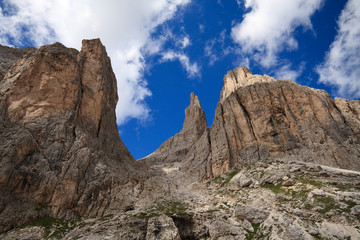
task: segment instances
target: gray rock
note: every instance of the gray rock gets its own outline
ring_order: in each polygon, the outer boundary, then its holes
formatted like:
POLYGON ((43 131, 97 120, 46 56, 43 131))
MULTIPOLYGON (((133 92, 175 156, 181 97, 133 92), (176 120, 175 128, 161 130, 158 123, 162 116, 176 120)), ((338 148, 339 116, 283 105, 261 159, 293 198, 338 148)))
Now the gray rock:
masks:
POLYGON ((254 232, 254 229, 251 223, 246 219, 244 219, 242 225, 242 227, 246 230, 250 232, 254 232))
POLYGON ((147 229, 146 240, 180 240, 180 236, 178 230, 175 225, 173 220, 169 217, 165 215, 160 216, 149 219, 147 229))
POLYGON ((229 223, 224 221, 217 220, 217 221, 212 222, 209 228, 210 238, 211 239, 221 239, 225 240, 229 239, 245 239, 245 233, 244 233, 242 228, 229 223))
POLYGON ((240 205, 235 208, 235 217, 240 220, 244 220, 245 219, 254 224, 260 223, 266 220, 269 215, 269 212, 259 207, 248 205, 240 205))
POLYGON ((296 183, 295 182, 293 179, 289 179, 285 181, 281 184, 286 187, 292 186, 296 183))

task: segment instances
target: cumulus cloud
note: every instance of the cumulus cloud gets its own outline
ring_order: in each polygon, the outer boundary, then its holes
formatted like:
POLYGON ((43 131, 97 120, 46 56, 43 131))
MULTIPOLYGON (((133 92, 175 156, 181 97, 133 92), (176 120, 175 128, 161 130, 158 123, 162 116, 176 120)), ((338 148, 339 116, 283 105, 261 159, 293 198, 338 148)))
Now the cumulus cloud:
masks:
POLYGON ((268 68, 278 63, 277 54, 284 50, 290 51, 297 49, 298 43, 293 35, 295 29, 301 26, 306 29, 312 29, 310 17, 321 7, 324 0, 245 0, 245 7, 251 10, 243 16, 242 22, 234 25, 231 33, 232 39, 241 47, 243 52, 251 55, 253 60, 268 68))
POLYGON ((337 35, 328 52, 326 55, 324 63, 318 66, 317 67, 317 71, 320 77, 319 81, 326 84, 334 85, 337 89, 340 96, 354 98, 360 98, 360 1, 356 0, 349 0, 342 11, 338 20, 338 30, 337 35))
POLYGON ((162 61, 170 61, 179 60, 183 68, 186 70, 188 77, 190 77, 190 78, 199 76, 200 72, 200 70, 196 62, 195 63, 191 63, 189 57, 183 53, 180 52, 168 51, 162 54, 162 61))
POLYGON ((302 73, 305 67, 305 63, 304 62, 298 66, 298 69, 294 70, 295 69, 291 69, 291 64, 289 63, 283 65, 279 68, 273 73, 275 77, 275 78, 279 79, 288 80, 293 80, 295 81, 302 73))
MULTIPOLYGON (((117 123, 121 124, 130 118, 146 119, 149 115, 149 109, 144 100, 152 94, 147 87, 147 83, 143 76, 143 72, 146 66, 145 60, 146 54, 155 54, 161 52, 161 47, 166 38, 152 39, 151 35, 157 27, 174 16, 179 7, 186 5, 191 0, 155 0, 151 1, 145 0, 119 1, 114 0, 104 1, 91 0, 87 1, 55 0, 4 0, 2 4, 3 7, 0 12, 0 44, 20 46, 25 40, 36 46, 59 41, 70 47, 80 48, 81 40, 100 37, 105 46, 111 58, 113 67, 118 81, 118 87, 119 101, 116 109, 117 117, 117 123)), ((187 60, 179 60, 185 62, 187 60)))

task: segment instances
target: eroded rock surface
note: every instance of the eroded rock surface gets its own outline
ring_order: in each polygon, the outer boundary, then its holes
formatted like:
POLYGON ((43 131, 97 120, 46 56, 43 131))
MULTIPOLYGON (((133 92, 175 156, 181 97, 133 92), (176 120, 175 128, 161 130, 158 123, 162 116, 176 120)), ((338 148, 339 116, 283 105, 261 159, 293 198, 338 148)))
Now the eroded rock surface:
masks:
POLYGON ((30 47, 22 49, 13 48, 5 46, 0 45, 0 81, 3 79, 7 71, 12 67, 13 63, 20 59, 25 55, 35 50, 34 48, 30 47))
POLYGON ((85 217, 100 216, 115 205, 121 205, 125 200, 120 196, 114 196, 112 190, 117 189, 131 181, 138 178, 134 166, 137 164, 119 137, 116 122, 114 110, 117 102, 116 80, 104 46, 97 40, 84 40, 81 51, 69 49, 58 43, 42 47, 28 54, 15 63, 0 83, 0 120, 1 155, 0 180, 2 207, 0 218, 0 230, 2 231, 26 222, 42 214, 50 214, 55 217, 69 217, 77 215, 85 217), (21 205, 24 199, 31 199, 32 204, 25 210, 21 205))
POLYGON ((117 99, 116 82, 105 48, 99 40, 84 40, 81 52, 56 43, 12 58, 0 83, 0 239, 210 239, 360 239, 359 227, 360 197, 359 192, 360 172, 342 169, 359 170, 359 102, 340 99, 332 100, 326 92, 301 86, 293 82, 276 80, 268 76, 253 75, 247 68, 238 68, 225 74, 223 88, 212 126, 207 128, 205 115, 197 96, 191 94, 182 130, 163 144, 156 152, 139 161, 135 161, 118 135, 114 111, 117 99))
MULTIPOLYGON (((149 204, 138 204, 124 212, 120 212, 98 218, 88 219, 59 220, 51 219, 33 222, 22 229, 16 229, 0 235, 0 239, 30 239, 25 237, 30 235, 32 239, 49 239, 57 237, 63 239, 180 239, 204 239, 209 240, 230 239, 360 239, 359 223, 360 219, 357 211, 360 205, 359 185, 360 181, 360 172, 338 169, 299 161, 285 162, 279 159, 267 159, 245 166, 240 170, 227 172, 216 178, 207 181, 184 185, 185 189, 172 189, 172 196, 163 196, 153 201, 149 204), (237 184, 245 174, 253 182, 248 186, 242 187, 237 184), (294 182, 294 186, 283 186, 290 179, 294 182)), ((166 179, 166 183, 174 186, 184 181, 181 170, 175 170, 166 179)))
MULTIPOLYGON (((239 168, 246 164, 271 157, 279 157, 285 160, 296 160, 301 159, 305 162, 311 162, 341 168, 360 170, 360 128, 359 101, 350 101, 338 98, 334 100, 324 91, 301 86, 292 81, 276 80, 268 76, 253 75, 246 67, 240 67, 227 73, 224 78, 224 86, 221 92, 220 100, 215 111, 215 118, 211 127, 205 129, 197 141, 184 139, 176 144, 178 149, 185 145, 187 150, 180 156, 163 155, 160 162, 181 161, 181 169, 188 173, 189 177, 200 179, 211 178, 219 175, 233 168, 239 168)), ((173 141, 177 136, 166 141, 173 141)), ((170 147, 165 148, 173 153, 170 147)), ((156 153, 164 148, 164 144, 156 153)))
POLYGON ((190 100, 190 104, 185 110, 185 118, 182 130, 177 134, 169 139, 165 142, 153 153, 145 158, 146 160, 145 162, 149 165, 163 164, 181 161, 187 154, 192 147, 199 139, 207 128, 207 124, 205 114, 202 108, 199 100, 197 96, 193 93, 191 93, 190 100))

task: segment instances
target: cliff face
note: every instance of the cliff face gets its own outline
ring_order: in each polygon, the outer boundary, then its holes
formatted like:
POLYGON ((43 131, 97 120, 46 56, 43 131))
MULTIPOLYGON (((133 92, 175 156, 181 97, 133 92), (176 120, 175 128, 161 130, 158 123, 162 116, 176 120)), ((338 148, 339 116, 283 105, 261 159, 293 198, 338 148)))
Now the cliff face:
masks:
MULTIPOLYGON (((78 215, 87 217, 92 216, 101 216, 112 204, 112 200, 116 199, 111 190, 119 188, 131 179, 138 178, 133 167, 137 164, 119 137, 115 117, 115 107, 118 99, 115 77, 104 46, 98 40, 84 40, 81 51, 69 49, 58 43, 42 47, 28 54, 9 69, 0 84, 0 136, 1 140, 0 195, 0 230, 8 229, 12 225, 19 225, 40 214, 50 214, 55 217, 61 217, 78 215), (35 208, 44 210, 35 212, 35 208)), ((122 200, 118 199, 115 204, 121 205, 122 200)))
MULTIPOLYGON (((221 92, 220 100, 215 112, 215 118, 211 127, 204 130, 202 136, 196 141, 186 142, 181 146, 190 146, 185 155, 176 159, 181 162, 183 170, 188 172, 191 177, 196 176, 201 179, 217 176, 233 168, 241 168, 247 164, 251 164, 261 159, 277 157, 286 160, 297 160, 348 169, 360 170, 360 163, 359 112, 360 102, 341 99, 334 100, 324 91, 301 86, 291 81, 276 80, 268 76, 253 75, 247 68, 241 67, 229 72, 224 76, 224 86, 221 92)), ((164 144, 160 149, 164 151, 164 144)))
POLYGON ((52 238, 73 239, 258 239, 262 238, 279 239, 360 239, 359 225, 360 203, 359 189, 360 173, 339 168, 360 170, 360 102, 337 98, 333 101, 326 92, 302 86, 290 81, 276 80, 268 76, 253 75, 247 68, 238 68, 225 74, 223 87, 212 126, 208 127, 198 96, 191 94, 182 130, 149 156, 139 161, 135 161, 119 137, 115 119, 115 107, 117 100, 116 81, 105 48, 99 40, 84 40, 81 51, 69 49, 58 43, 36 49, 18 50, 0 47, 0 53, 5 52, 7 57, 0 57, 0 65, 4 73, 0 85, 0 239, 48 239, 52 238), (6 231, 28 222, 32 222, 12 231, 6 231))
POLYGON ((0 81, 3 79, 7 71, 12 67, 13 63, 20 59, 25 55, 34 51, 35 49, 31 47, 28 47, 23 49, 19 49, 3 46, 0 43, 0 81))
POLYGON ((159 164, 178 162, 182 160, 186 156, 193 145, 194 145, 207 129, 207 124, 205 114, 201 107, 200 101, 197 96, 191 93, 190 100, 190 104, 185 110, 185 118, 182 130, 177 134, 166 141, 153 153, 145 158, 140 162, 146 162, 149 166, 159 164))

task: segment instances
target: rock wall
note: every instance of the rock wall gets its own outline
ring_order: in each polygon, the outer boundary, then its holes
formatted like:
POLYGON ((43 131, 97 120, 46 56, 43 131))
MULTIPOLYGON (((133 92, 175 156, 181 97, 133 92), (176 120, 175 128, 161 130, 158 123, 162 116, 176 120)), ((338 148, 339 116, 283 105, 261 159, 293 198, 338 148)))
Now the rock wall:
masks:
POLYGON ((115 196, 114 189, 118 194, 126 183, 138 181, 140 176, 136 170, 138 165, 119 137, 116 123, 115 108, 118 99, 116 81, 106 50, 99 39, 82 41, 82 50, 69 49, 58 43, 42 47, 20 59, 7 72, 0 84, 0 150, 0 203, 0 231, 23 223, 42 214, 50 214, 55 217, 71 217, 75 215, 87 217, 100 216, 115 205, 119 206, 127 200, 122 196, 115 196), (25 210, 23 202, 30 202, 25 210))
MULTIPOLYGON (((0 184, 0 232, 19 226, 33 219, 44 216, 59 218, 73 218, 77 216, 88 218, 122 212, 126 215, 146 209, 155 202, 167 200, 173 203, 175 199, 192 201, 208 193, 194 193, 193 189, 203 184, 199 181, 220 175, 234 168, 246 170, 246 166, 261 165, 265 162, 271 162, 275 158, 282 163, 291 164, 294 160, 360 171, 360 102, 337 98, 334 100, 324 91, 301 86, 291 81, 276 80, 268 76, 253 75, 247 68, 241 67, 227 73, 224 78, 224 82, 212 127, 207 127, 206 117, 197 96, 191 94, 182 130, 149 156, 136 162, 120 138, 116 124, 115 107, 118 99, 115 78, 106 50, 99 39, 83 41, 81 52, 67 48, 58 43, 35 49, 16 50, 0 46, 0 51, 9 57, 0 57, 0 184)), ((191 238, 202 224, 196 224, 190 219, 175 216, 171 218, 159 216, 151 221, 141 220, 140 227, 148 229, 147 239, 154 239, 159 236, 178 238, 191 238), (158 231, 163 228, 170 231, 158 231)), ((217 237, 223 228, 221 224, 203 234, 217 237)), ((245 181, 242 186, 248 186, 251 182, 245 181)))
POLYGON ((34 51, 35 49, 31 47, 28 47, 23 49, 19 49, 3 46, 0 43, 0 81, 3 79, 6 73, 12 66, 14 62, 20 59, 25 55, 34 51))
MULTIPOLYGON (((341 99, 333 99, 324 91, 301 86, 292 81, 276 80, 268 76, 253 75, 247 68, 241 67, 229 72, 224 76, 224 86, 222 90, 212 126, 204 130, 202 136, 196 141, 183 141, 179 144, 186 147, 186 155, 177 158, 172 156, 171 161, 180 161, 182 170, 188 172, 190 177, 201 179, 217 176, 233 168, 241 168, 247 164, 252 164, 258 160, 275 157, 287 160, 297 160, 348 169, 360 170, 360 117, 359 112, 360 102, 341 99)), ((163 152, 172 151, 165 143, 156 153, 160 150, 163 152)), ((166 158, 161 158, 162 162, 168 162, 166 158)))

